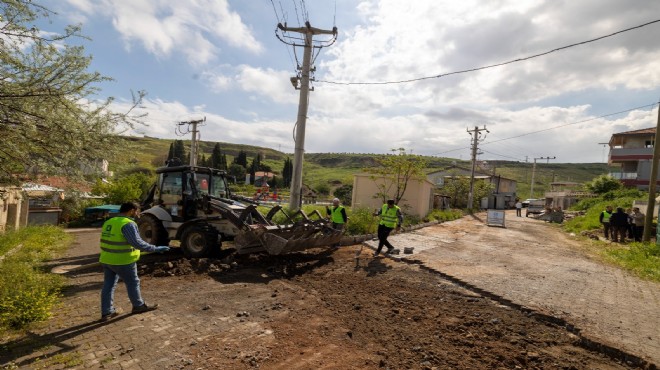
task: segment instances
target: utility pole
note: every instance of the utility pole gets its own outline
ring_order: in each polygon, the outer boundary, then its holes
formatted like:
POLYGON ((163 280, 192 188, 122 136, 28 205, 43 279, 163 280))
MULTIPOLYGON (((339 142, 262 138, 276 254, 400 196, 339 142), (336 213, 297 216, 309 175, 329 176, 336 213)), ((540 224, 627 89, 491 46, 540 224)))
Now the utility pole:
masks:
POLYGON ((489 133, 485 126, 480 130, 476 125, 473 130, 466 130, 471 136, 471 141, 472 149, 471 153, 472 163, 470 183, 467 207, 468 205, 468 210, 472 210, 473 206, 474 188, 474 180, 476 165, 476 160, 478 145, 479 141, 484 141, 486 134, 482 135, 482 131, 489 133))
POLYGON ((530 199, 534 199, 534 183, 535 179, 536 163, 537 159, 546 159, 548 164, 550 159, 555 159, 556 157, 552 156, 554 157, 538 157, 534 158, 531 181, 530 190, 530 199))
POLYGON ((658 110, 658 116, 653 146, 654 146, 650 177, 649 182, 649 191, 647 208, 645 221, 642 240, 644 242, 650 242, 650 233, 654 216, 656 183, 658 174, 658 162, 660 158, 660 146, 657 141, 658 135, 660 131, 660 103, 659 101, 658 110))
POLYGON ((191 166, 197 166, 198 137, 199 132, 197 129, 197 125, 205 122, 206 118, 205 116, 203 119, 184 121, 179 122, 179 126, 188 125, 192 125, 192 136, 190 154, 190 162, 189 160, 191 166))
POLYGON ((302 172, 304 155, 305 126, 307 117, 310 86, 310 68, 313 43, 313 36, 321 34, 333 35, 336 40, 337 28, 335 27, 331 30, 323 30, 312 27, 309 22, 305 22, 305 27, 292 28, 278 23, 277 27, 282 31, 287 32, 295 32, 303 34, 304 38, 304 45, 291 44, 294 46, 304 46, 303 61, 300 77, 292 77, 291 82, 295 88, 300 90, 298 111, 295 134, 295 143, 292 178, 290 192, 290 199, 289 206, 291 210, 299 210, 302 204, 302 172))
POLYGON ((602 154, 603 158, 603 162, 606 163, 608 162, 605 159, 605 149, 607 145, 608 147, 609 143, 601 142, 603 143, 598 143, 599 145, 603 145, 602 154))

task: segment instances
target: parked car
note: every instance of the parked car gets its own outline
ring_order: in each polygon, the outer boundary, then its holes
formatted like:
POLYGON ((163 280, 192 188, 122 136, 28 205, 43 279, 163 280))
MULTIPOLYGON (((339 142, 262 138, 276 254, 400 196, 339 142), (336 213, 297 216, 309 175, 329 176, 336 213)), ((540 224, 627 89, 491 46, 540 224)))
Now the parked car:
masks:
POLYGON ((544 212, 546 207, 545 200, 546 199, 531 199, 527 206, 525 216, 528 217, 530 213, 531 214, 540 214, 544 212))
POLYGON ((535 201, 538 199, 533 199, 529 198, 531 199, 527 199, 523 201, 522 202, 522 206, 523 208, 527 208, 529 205, 531 201, 535 201))

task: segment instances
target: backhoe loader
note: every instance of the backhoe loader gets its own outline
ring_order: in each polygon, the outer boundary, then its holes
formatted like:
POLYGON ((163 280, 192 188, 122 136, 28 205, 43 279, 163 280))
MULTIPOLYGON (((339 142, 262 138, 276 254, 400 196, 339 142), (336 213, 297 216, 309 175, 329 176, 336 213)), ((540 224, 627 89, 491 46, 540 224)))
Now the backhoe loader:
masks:
POLYGON ((216 169, 191 165, 174 165, 156 169, 158 178, 141 205, 143 210, 137 222, 141 238, 154 245, 167 245, 172 240, 178 240, 185 256, 191 258, 210 256, 213 252, 219 250, 224 240, 232 240, 237 253, 242 254, 261 252, 277 255, 323 246, 328 246, 338 243, 341 237, 341 232, 333 229, 331 223, 316 210, 308 216, 302 210, 290 215, 278 205, 274 206, 265 216, 256 209, 258 204, 250 199, 232 194, 228 186, 226 172, 216 169), (285 215, 287 224, 279 225, 273 222, 273 218, 279 211, 285 215))

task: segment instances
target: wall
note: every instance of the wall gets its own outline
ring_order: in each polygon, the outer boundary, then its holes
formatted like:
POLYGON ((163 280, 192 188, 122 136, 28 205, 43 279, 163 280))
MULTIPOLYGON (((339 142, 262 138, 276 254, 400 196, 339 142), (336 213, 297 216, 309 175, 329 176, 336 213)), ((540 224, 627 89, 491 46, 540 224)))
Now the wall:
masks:
POLYGON ((0 233, 3 233, 8 230, 17 230, 27 224, 27 220, 28 200, 20 187, 0 187, 0 233))
MULTIPOLYGON (((423 218, 429 213, 433 206, 433 184, 427 180, 410 180, 405 191, 403 198, 398 205, 404 213, 417 216, 423 218)), ((356 174, 354 177, 352 203, 352 208, 361 207, 365 207, 373 209, 379 209, 383 204, 381 197, 373 198, 379 191, 378 184, 387 184, 393 180, 380 177, 374 179, 368 174, 356 174)), ((395 190, 393 185, 391 194, 393 196, 395 190)))

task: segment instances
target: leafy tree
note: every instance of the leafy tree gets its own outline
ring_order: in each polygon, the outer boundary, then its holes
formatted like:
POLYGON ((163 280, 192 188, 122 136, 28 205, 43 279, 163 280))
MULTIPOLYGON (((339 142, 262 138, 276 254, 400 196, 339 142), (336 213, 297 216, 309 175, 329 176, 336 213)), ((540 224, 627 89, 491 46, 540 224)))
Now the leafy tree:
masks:
POLYGON ((595 178, 590 182, 585 183, 584 186, 587 191, 597 194, 602 194, 622 188, 621 182, 608 175, 602 175, 595 178))
POLYGON ((228 175, 236 178, 237 181, 243 182, 245 178, 246 173, 246 169, 242 166, 236 163, 232 163, 229 167, 228 171, 228 175))
POLYGON ((477 208, 478 205, 481 199, 490 195, 493 190, 493 184, 487 182, 482 180, 476 180, 474 183, 473 204, 468 206, 467 201, 469 193, 470 182, 470 178, 462 176, 448 178, 442 189, 443 194, 451 197, 452 208, 477 208))
MULTIPOLYGON (((63 173, 71 175, 82 175, 81 164, 91 165, 98 159, 112 157, 122 147, 117 144, 117 128, 131 128, 139 122, 139 117, 130 117, 131 108, 127 113, 114 113, 109 108, 113 98, 100 102, 93 98, 99 91, 98 84, 110 80, 97 72, 88 71, 92 58, 84 54, 84 47, 68 45, 67 41, 73 38, 82 38, 79 26, 69 26, 59 35, 43 32, 33 25, 41 18, 48 18, 54 15, 51 11, 29 0, 13 0, 0 3, 1 26, 0 31, 0 133, 3 143, 0 149, 0 180, 10 178, 12 174, 28 172, 35 173, 63 173)), ((144 92, 139 92, 134 98, 134 108, 144 96, 144 92)))
POLYGON ((226 156, 221 149, 220 144, 216 143, 213 149, 210 159, 209 164, 211 167, 227 171, 227 163, 226 156))
POLYGON ((205 154, 201 154, 198 156, 198 160, 197 162, 199 166, 205 167, 209 167, 210 165, 210 159, 207 159, 206 155, 205 154))
POLYGON ((244 167, 243 168, 247 169, 248 166, 247 161, 247 154, 245 151, 241 150, 240 150, 238 154, 234 159, 234 163, 235 163, 244 167))
POLYGON ((260 153, 258 153, 253 159, 250 166, 249 170, 250 176, 250 184, 254 184, 255 178, 255 174, 256 172, 261 170, 261 158, 262 158, 260 153))
POLYGON ((422 180, 426 178, 424 171, 427 165, 427 160, 420 156, 411 155, 406 153, 404 148, 392 149, 393 153, 397 151, 400 153, 393 155, 389 155, 376 159, 379 166, 365 169, 365 171, 372 174, 372 179, 376 179, 382 177, 386 179, 383 183, 377 184, 378 191, 375 197, 381 198, 384 202, 389 198, 394 199, 396 204, 403 198, 409 181, 412 180, 422 180))
POLYGON ((342 185, 341 187, 337 188, 334 192, 334 196, 339 199, 340 199, 341 203, 345 205, 351 205, 352 201, 352 196, 353 186, 351 185, 342 185))
POLYGON ((146 194, 153 181, 151 177, 143 173, 134 173, 118 179, 111 183, 105 182, 98 180, 92 190, 93 195, 94 194, 103 196, 105 202, 113 204, 120 204, 125 202, 141 200, 146 194))
POLYGON ((184 162, 187 157, 185 146, 183 140, 175 140, 173 144, 172 158, 169 159, 171 159, 175 158, 181 160, 179 161, 184 162))
POLYGON ((330 191, 330 188, 328 184, 326 183, 320 183, 316 185, 314 189, 317 193, 324 195, 329 195, 330 191))
POLYGON ((286 187, 290 187, 291 185, 293 171, 293 167, 292 160, 288 157, 286 157, 284 161, 283 170, 282 168, 283 186, 286 187))

